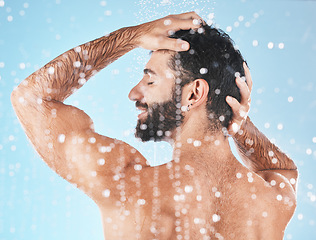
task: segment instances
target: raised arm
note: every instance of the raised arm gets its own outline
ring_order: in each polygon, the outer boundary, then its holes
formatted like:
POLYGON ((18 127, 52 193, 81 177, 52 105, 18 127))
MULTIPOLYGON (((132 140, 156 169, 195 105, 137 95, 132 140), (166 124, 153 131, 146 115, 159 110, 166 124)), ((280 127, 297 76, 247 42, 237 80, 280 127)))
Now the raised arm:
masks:
POLYGON ((245 63, 244 66, 247 82, 236 80, 241 92, 241 100, 240 104, 236 99, 227 99, 228 104, 232 107, 234 114, 233 121, 229 128, 239 153, 245 165, 251 170, 255 172, 267 181, 278 180, 277 182, 282 182, 282 178, 296 191, 296 186, 298 174, 297 168, 294 162, 276 146, 261 132, 260 132, 247 116, 250 106, 250 94, 252 86, 252 82, 250 73, 248 68, 245 63))
POLYGON ((168 38, 169 31, 194 28, 198 27, 192 19, 200 19, 194 12, 170 16, 137 26, 119 29, 109 35, 81 45, 70 50, 59 56, 28 77, 12 92, 11 99, 14 109, 28 137, 36 150, 46 163, 61 176, 81 188, 96 199, 102 194, 102 189, 95 189, 113 181, 113 176, 118 176, 130 162, 136 159, 145 165, 145 159, 134 149, 125 143, 107 137, 101 136, 94 132, 92 119, 80 109, 67 105, 62 102, 75 91, 84 85, 90 77, 123 55, 136 47, 141 47, 152 50, 167 49, 179 51, 189 49, 188 42, 168 38))

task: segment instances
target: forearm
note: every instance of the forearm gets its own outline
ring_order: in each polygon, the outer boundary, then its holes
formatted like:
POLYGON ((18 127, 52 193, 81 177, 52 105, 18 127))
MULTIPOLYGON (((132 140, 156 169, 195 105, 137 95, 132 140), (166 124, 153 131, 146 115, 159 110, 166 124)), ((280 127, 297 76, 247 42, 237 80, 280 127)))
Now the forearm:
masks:
POLYGON ((242 126, 239 132, 234 135, 234 140, 239 151, 245 164, 252 170, 256 172, 266 170, 296 170, 297 168, 294 162, 285 154, 277 147, 262 133, 255 127, 248 117, 244 124, 242 126))
POLYGON ((28 101, 36 100, 40 99, 47 100, 63 101, 74 92, 78 89, 93 75, 117 59, 137 46, 137 31, 135 31, 137 27, 121 28, 107 36, 102 37, 90 42, 81 45, 70 50, 59 56, 31 75, 22 82, 17 89, 20 93, 19 96, 28 101))

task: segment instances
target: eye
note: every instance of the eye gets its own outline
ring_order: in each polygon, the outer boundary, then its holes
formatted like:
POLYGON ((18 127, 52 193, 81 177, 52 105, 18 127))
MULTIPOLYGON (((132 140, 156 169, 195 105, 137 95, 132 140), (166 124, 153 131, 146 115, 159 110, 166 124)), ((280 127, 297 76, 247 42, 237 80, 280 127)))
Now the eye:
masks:
POLYGON ((151 85, 155 82, 149 82, 146 84, 151 85))

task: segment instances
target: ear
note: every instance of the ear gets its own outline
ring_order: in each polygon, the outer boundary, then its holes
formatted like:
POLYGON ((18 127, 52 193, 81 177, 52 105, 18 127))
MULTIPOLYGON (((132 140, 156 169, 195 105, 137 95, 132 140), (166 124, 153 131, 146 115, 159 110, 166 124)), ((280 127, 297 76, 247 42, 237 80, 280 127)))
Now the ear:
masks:
POLYGON ((194 108, 199 106, 207 101, 208 97, 209 90, 209 86, 205 79, 197 79, 192 82, 192 85, 190 89, 190 93, 187 100, 189 104, 192 104, 191 108, 194 108))

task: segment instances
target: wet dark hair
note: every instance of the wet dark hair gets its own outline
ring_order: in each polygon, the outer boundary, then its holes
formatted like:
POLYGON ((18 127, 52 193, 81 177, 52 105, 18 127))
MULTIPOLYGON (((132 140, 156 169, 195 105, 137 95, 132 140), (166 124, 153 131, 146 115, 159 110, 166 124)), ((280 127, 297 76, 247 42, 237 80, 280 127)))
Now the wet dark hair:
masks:
POLYGON ((240 101, 240 92, 235 81, 236 77, 236 73, 244 76, 243 64, 244 60, 239 50, 234 48, 234 43, 230 37, 221 30, 208 25, 203 25, 198 31, 190 30, 180 30, 174 33, 170 38, 183 39, 190 43, 190 50, 174 54, 169 64, 172 70, 176 71, 178 80, 181 87, 199 78, 206 80, 209 85, 207 112, 211 121, 211 126, 218 128, 223 127, 227 128, 232 117, 232 108, 227 104, 225 99, 227 95, 231 96, 240 101))

